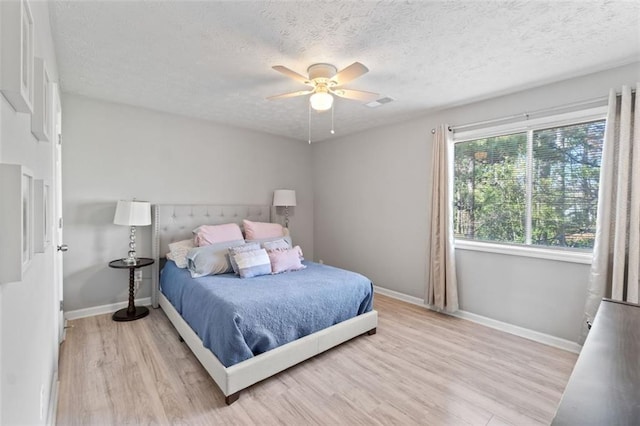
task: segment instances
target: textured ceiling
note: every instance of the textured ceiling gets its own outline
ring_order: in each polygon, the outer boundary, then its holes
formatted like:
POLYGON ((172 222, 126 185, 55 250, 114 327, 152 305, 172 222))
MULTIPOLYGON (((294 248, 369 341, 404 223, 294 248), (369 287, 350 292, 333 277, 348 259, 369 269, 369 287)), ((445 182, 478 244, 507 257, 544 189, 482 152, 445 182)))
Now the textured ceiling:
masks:
MULTIPOLYGON (((371 71, 344 87, 376 92, 397 100, 374 110, 352 100, 335 100, 335 128, 338 136, 385 124, 398 122, 433 109, 484 98, 640 60, 640 1, 349 1, 330 2, 318 1, 208 1, 54 1, 49 5, 63 91, 205 119, 307 141, 307 97, 267 101, 267 96, 306 88, 270 68, 278 63, 304 74, 311 63, 328 62, 341 69, 355 61, 363 62, 371 71)), ((312 113, 312 139, 318 141, 329 137, 331 113, 312 113)))

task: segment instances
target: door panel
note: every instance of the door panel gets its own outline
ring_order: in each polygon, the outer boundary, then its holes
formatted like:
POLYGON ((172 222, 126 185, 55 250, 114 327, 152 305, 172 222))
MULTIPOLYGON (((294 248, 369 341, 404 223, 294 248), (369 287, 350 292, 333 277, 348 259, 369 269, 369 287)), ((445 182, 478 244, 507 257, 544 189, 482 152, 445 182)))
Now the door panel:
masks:
POLYGON ((63 258, 64 250, 61 248, 65 247, 63 237, 62 198, 62 121, 62 114, 59 87, 56 83, 53 88, 54 108, 54 138, 53 142, 54 158, 54 193, 55 217, 54 224, 55 228, 54 237, 55 242, 54 247, 54 267, 56 291, 58 305, 58 339, 61 344, 65 337, 63 301, 63 258))

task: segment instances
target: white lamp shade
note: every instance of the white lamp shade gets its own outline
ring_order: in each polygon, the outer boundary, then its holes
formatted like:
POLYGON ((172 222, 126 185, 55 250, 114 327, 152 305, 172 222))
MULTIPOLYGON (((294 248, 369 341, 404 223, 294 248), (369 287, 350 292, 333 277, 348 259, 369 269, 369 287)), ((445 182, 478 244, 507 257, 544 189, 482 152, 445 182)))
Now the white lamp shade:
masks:
POLYGON ((145 226, 151 224, 151 214, 150 203, 145 201, 134 201, 118 200, 114 220, 114 224, 118 225, 137 226, 145 226))
POLYGON ((279 207, 284 206, 296 206, 296 197, 295 190, 280 189, 274 191, 273 206, 279 207))

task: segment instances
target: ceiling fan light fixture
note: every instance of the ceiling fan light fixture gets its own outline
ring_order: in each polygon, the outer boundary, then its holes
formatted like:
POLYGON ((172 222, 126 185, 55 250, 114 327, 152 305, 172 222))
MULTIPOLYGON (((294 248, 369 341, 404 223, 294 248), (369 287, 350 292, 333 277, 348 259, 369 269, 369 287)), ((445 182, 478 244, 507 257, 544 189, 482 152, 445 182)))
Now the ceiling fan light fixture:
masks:
POLYGON ((325 111, 331 109, 333 102, 333 96, 329 93, 325 91, 318 91, 310 96, 309 102, 310 102, 312 108, 317 111, 325 111))

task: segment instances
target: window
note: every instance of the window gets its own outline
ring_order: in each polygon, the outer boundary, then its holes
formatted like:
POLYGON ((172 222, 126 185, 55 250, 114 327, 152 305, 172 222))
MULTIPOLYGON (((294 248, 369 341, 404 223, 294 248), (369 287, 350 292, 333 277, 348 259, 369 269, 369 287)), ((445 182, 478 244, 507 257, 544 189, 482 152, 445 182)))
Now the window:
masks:
POLYGON ((490 136, 456 141, 454 148, 454 234, 458 239, 559 248, 591 249, 594 243, 599 176, 605 120, 599 119, 564 125, 544 126, 490 136))

